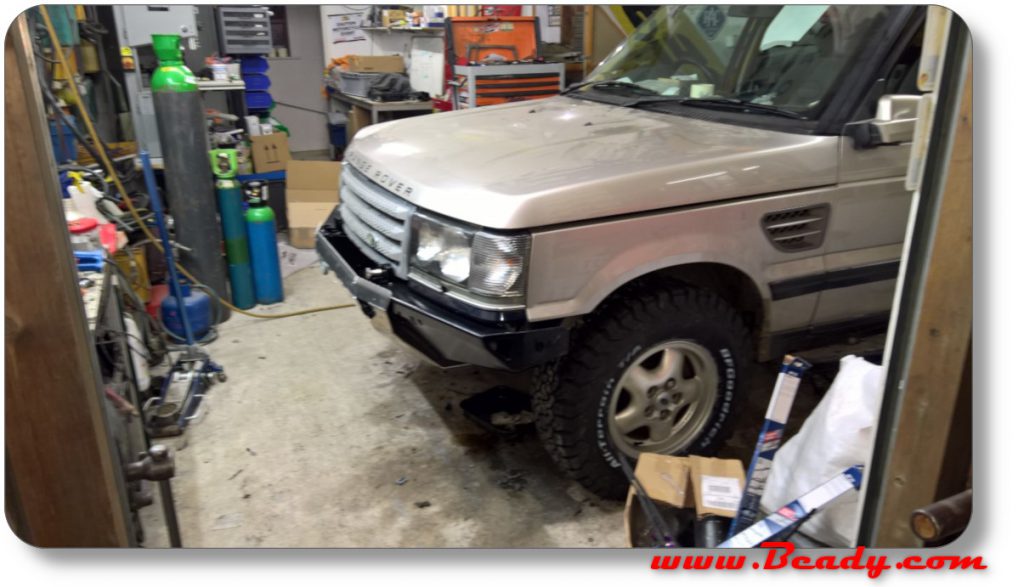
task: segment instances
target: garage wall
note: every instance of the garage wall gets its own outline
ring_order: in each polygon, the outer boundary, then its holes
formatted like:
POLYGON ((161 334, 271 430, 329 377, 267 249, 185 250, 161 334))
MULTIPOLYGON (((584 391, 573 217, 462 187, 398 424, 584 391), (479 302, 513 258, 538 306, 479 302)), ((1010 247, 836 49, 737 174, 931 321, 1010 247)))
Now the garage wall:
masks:
POLYGON ((533 11, 538 18, 540 30, 541 41, 547 43, 560 43, 561 39, 561 26, 552 26, 549 22, 549 14, 548 5, 538 5, 533 7, 533 11))
MULTIPOLYGON (((197 50, 189 50, 187 43, 183 44, 185 48, 183 55, 186 65, 195 73, 201 72, 206 67, 205 60, 206 56, 220 51, 218 37, 214 5, 196 5, 196 22, 199 46, 197 50)), ((226 92, 203 92, 202 95, 204 107, 218 110, 224 112, 229 112, 229 107, 226 92)))
POLYGON ((591 69, 602 61, 608 55, 624 40, 626 36, 621 27, 610 14, 610 11, 607 6, 594 6, 594 24, 593 47, 591 69))
POLYGON ((330 148, 326 124, 326 102, 321 91, 321 80, 324 64, 321 31, 320 7, 313 5, 288 5, 286 9, 290 47, 290 58, 269 58, 270 68, 268 74, 271 81, 271 93, 277 105, 273 115, 291 130, 290 148, 293 152, 302 151, 324 150, 330 148))
POLYGON ((332 23, 331 15, 347 15, 361 20, 365 16, 369 15, 370 9, 369 5, 321 5, 319 9, 322 44, 322 56, 325 64, 332 59, 349 54, 371 54, 371 46, 368 35, 359 33, 360 40, 334 43, 331 29, 332 23))

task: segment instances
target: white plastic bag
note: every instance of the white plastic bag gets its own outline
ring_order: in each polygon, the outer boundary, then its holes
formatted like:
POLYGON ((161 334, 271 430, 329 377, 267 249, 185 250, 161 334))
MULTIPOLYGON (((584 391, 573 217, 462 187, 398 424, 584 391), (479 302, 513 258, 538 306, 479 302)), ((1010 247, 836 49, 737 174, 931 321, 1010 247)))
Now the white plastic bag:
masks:
MULTIPOLYGON (((761 502, 761 509, 772 512, 829 479, 849 466, 865 464, 869 456, 884 379, 884 369, 859 357, 849 355, 841 359, 839 372, 826 394, 807 419, 798 433, 778 450, 761 502)), ((832 546, 852 546, 856 537, 858 493, 850 492, 830 504, 814 515, 800 528, 800 532, 832 546)))

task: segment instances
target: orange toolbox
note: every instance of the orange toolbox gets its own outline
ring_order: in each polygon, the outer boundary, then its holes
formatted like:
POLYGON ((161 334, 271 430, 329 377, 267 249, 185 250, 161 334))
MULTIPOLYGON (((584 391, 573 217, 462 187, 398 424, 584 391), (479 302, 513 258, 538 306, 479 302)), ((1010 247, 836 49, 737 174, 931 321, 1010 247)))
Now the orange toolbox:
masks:
POLYGON ((446 46, 449 80, 454 80, 458 99, 457 108, 467 108, 551 97, 558 94, 564 88, 565 68, 564 63, 546 63, 539 55, 540 41, 537 17, 494 17, 450 17, 446 19, 446 46))

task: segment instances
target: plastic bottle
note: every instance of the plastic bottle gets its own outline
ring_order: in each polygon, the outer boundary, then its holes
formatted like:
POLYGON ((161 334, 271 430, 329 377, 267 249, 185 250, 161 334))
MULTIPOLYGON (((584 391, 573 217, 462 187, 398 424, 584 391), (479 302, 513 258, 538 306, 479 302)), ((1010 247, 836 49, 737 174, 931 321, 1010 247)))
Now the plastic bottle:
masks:
POLYGON ((88 182, 82 180, 79 174, 70 171, 69 176, 72 180, 74 184, 67 186, 67 192, 74 206, 75 211, 82 217, 92 218, 100 221, 104 221, 103 217, 97 209, 96 204, 101 195, 99 191, 88 182))

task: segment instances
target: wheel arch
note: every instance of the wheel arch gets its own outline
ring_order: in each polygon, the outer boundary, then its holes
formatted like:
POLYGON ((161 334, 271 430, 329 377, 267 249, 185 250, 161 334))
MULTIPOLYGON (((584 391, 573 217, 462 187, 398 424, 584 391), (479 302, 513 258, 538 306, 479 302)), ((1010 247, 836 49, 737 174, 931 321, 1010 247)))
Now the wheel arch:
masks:
POLYGON ((753 335, 754 341, 760 341, 768 326, 768 305, 770 301, 761 291, 754 280, 745 272, 731 265, 717 262, 695 262, 657 269, 630 279, 609 293, 598 305, 599 307, 615 297, 627 295, 631 289, 647 286, 653 282, 668 281, 711 290, 721 297, 740 314, 744 324, 753 335))

